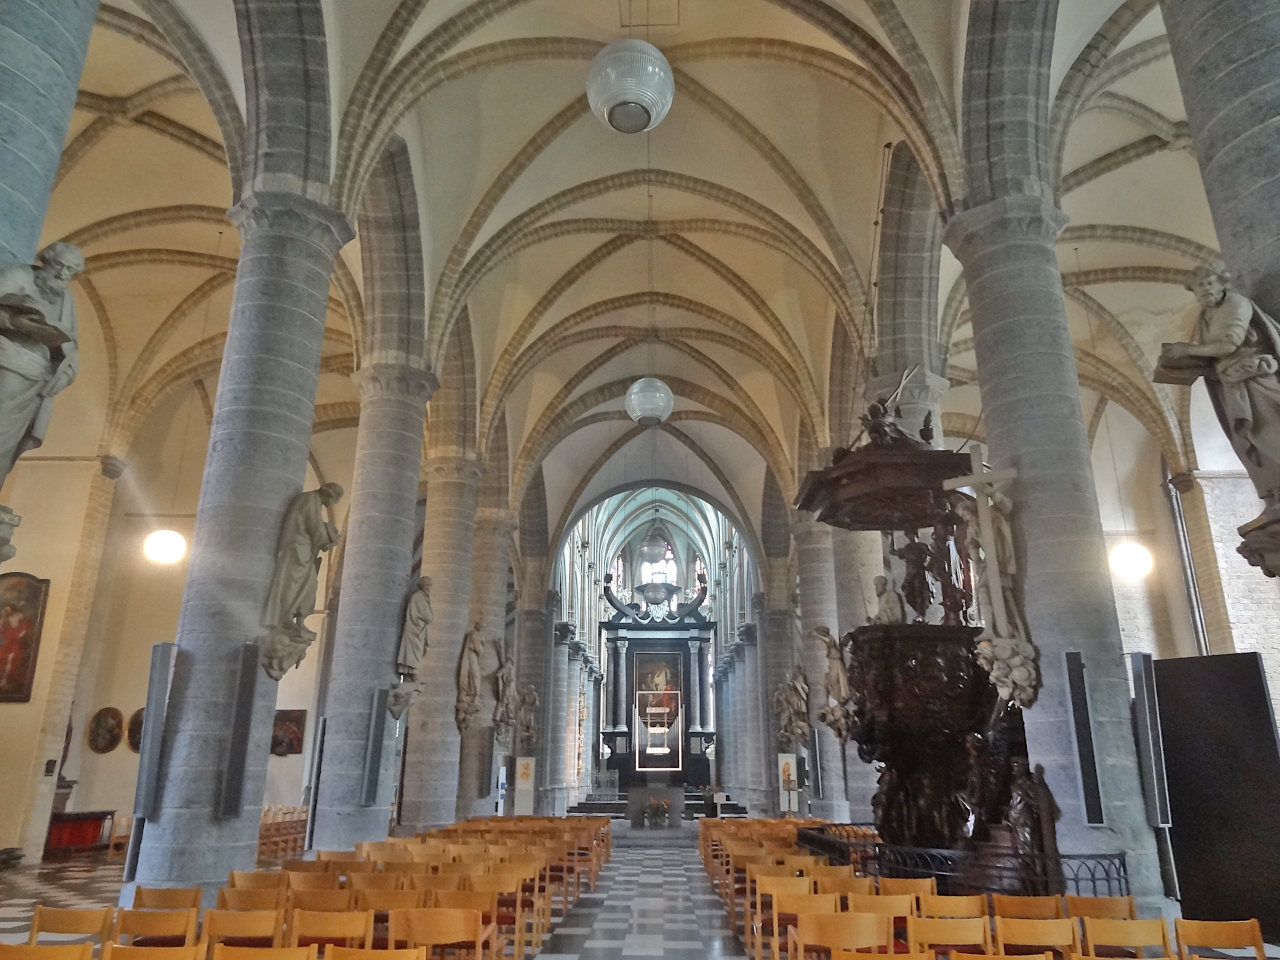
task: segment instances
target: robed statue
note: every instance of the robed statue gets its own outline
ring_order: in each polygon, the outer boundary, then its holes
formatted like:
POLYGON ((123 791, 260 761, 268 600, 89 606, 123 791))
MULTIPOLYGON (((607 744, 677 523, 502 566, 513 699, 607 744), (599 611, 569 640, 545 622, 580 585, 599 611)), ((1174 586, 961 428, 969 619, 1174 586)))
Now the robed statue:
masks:
POLYGON ((1189 286, 1200 306, 1194 341, 1164 343, 1155 378, 1159 382, 1189 383, 1202 377, 1217 418, 1264 504, 1263 518, 1280 519, 1280 378, 1280 325, 1251 300, 1231 289, 1229 272, 1204 264, 1195 269, 1189 286))
POLYGON ((776 688, 773 699, 780 743, 785 746, 805 744, 809 738, 811 730, 808 711, 809 685, 802 667, 797 664, 794 668, 792 674, 776 688))
POLYGON ((514 656, 507 652, 503 644, 495 643, 498 659, 498 668, 495 674, 496 699, 492 718, 495 728, 496 740, 505 743, 509 742, 516 720, 518 697, 516 689, 516 666, 514 656))
POLYGON ((407 599, 403 624, 396 662, 396 672, 411 681, 416 678, 427 648, 428 628, 433 618, 430 596, 431 577, 422 576, 407 599))
POLYGON ((485 625, 483 620, 477 620, 465 635, 460 656, 457 677, 457 694, 455 706, 455 720, 459 732, 466 732, 479 710, 479 697, 482 672, 481 660, 486 644, 485 625))
POLYGON ((0 485, 11 471, 18 456, 41 445, 51 418, 53 397, 71 384, 77 373, 77 322, 73 298, 68 289, 70 279, 84 270, 84 257, 74 245, 57 241, 39 253, 40 265, 12 264, 0 269, 0 485))
POLYGON ((260 641, 263 648, 263 665, 268 675, 277 680, 291 667, 301 662, 309 645, 317 635, 304 625, 304 619, 315 611, 321 554, 337 544, 340 535, 337 527, 325 519, 325 508, 334 506, 343 494, 343 487, 330 481, 316 490, 300 492, 285 510, 278 538, 272 580, 261 618, 262 625, 271 629, 260 641))

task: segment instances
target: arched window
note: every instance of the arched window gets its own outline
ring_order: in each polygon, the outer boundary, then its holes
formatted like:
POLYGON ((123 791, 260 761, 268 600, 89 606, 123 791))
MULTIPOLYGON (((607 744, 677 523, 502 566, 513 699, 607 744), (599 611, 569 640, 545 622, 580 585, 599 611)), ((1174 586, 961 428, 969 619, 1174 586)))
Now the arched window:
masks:
POLYGON ((677 572, 677 567, 672 546, 668 542, 665 551, 664 559, 657 562, 641 562, 641 583, 678 583, 677 572))

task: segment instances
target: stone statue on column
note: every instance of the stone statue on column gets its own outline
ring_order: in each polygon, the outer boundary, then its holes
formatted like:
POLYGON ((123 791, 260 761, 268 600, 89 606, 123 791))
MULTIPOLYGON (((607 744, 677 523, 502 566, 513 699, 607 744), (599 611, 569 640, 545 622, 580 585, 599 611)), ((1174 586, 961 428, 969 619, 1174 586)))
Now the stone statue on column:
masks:
POLYGON ((407 599, 396 665, 397 673, 409 680, 415 680, 428 645, 428 628, 433 618, 430 596, 431 577, 422 576, 407 599))
POLYGON ((1189 286, 1200 306, 1194 341, 1165 343, 1154 374, 1155 382, 1189 384, 1202 378, 1217 418, 1264 505, 1261 514, 1238 528, 1244 541, 1237 549, 1252 564, 1259 566, 1271 577, 1280 573, 1280 377, 1280 325, 1247 297, 1230 289, 1231 274, 1210 264, 1196 267, 1189 286))
POLYGON ((867 618, 868 624, 902 624, 906 622, 906 615, 902 596, 886 577, 882 575, 875 577, 873 582, 877 601, 877 609, 874 615, 867 618))
POLYGON ((495 674, 496 700, 492 717, 495 728, 495 735, 498 741, 505 743, 509 742, 516 719, 518 703, 515 685, 515 658, 500 644, 496 644, 499 665, 495 674))
POLYGON ((472 721, 479 711, 479 696, 482 673, 481 659, 486 645, 484 620, 477 620, 465 635, 460 656, 457 678, 457 697, 455 707, 455 719, 459 732, 466 732, 472 721))
POLYGON ((273 576, 261 619, 262 625, 269 628, 267 634, 259 639, 264 669, 273 680, 280 680, 287 670, 299 664, 317 635, 304 625, 305 618, 315 612, 320 554, 333 548, 339 540, 339 530, 324 518, 324 509, 335 505, 343 494, 343 487, 330 481, 316 490, 302 492, 295 497, 286 510, 278 538, 273 576))
POLYGON ((773 701, 777 721, 779 741, 784 746, 802 745, 808 742, 811 730, 808 711, 809 684, 801 666, 797 664, 794 668, 790 677, 779 684, 775 691, 773 701))
POLYGON ((516 714, 516 723, 518 730, 520 748, 527 751, 535 745, 537 740, 536 725, 536 713, 538 705, 538 697, 536 689, 532 683, 525 682, 521 687, 516 714))
POLYGON ((85 269, 84 255, 73 245, 59 241, 44 248, 39 255, 40 265, 12 264, 0 269, 0 485, 12 470, 18 456, 41 445, 51 417, 53 397, 73 383, 78 368, 76 311, 68 287, 70 279, 85 269))

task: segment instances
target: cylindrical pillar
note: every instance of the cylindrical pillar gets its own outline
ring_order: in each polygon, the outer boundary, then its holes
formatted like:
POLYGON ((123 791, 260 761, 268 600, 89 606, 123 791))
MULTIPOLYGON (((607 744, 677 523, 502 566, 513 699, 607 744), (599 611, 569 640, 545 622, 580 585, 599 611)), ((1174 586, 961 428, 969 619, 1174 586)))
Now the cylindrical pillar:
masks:
POLYGON ((1256 300, 1274 317, 1280 310, 1280 179, 1275 176, 1276 119, 1280 114, 1280 7, 1255 0, 1161 0, 1160 6, 1216 232, 1227 266, 1236 273, 1239 290, 1256 300))
POLYGON ((969 296, 985 421, 993 467, 1017 470, 1011 490, 1014 531, 1027 624, 1039 654, 1043 685, 1035 705, 1024 713, 1030 762, 1044 765, 1046 779, 1062 812, 1057 826, 1059 847, 1065 854, 1117 849, 1126 851, 1135 894, 1151 896, 1162 890, 1152 831, 1146 822, 1132 737, 1128 683, 1099 513, 1071 341, 1054 242, 1066 218, 1040 197, 1014 196, 999 199, 954 216, 947 227, 947 241, 962 263, 969 296), (1106 822, 1104 827, 1089 826, 1083 808, 1064 653, 1078 650, 1084 659, 1106 822))
POLYGON ((371 807, 362 805, 364 771, 376 693, 395 682, 395 662, 405 598, 411 587, 410 576, 426 402, 434 386, 433 376, 407 365, 373 364, 353 375, 361 393, 361 411, 356 440, 355 470, 343 559, 342 591, 322 712, 326 719, 322 766, 317 791, 314 846, 325 849, 352 849, 356 843, 385 838, 397 772, 396 725, 388 717, 382 745, 377 798, 371 807))
POLYGON ((701 656, 701 641, 691 639, 688 643, 689 657, 689 675, 688 688, 690 692, 690 702, 687 706, 690 732, 700 732, 702 728, 702 682, 700 666, 701 656))
POLYGON ((581 728, 580 701, 583 678, 585 645, 576 639, 569 644, 568 651, 567 669, 564 679, 564 692, 565 710, 561 720, 564 731, 564 750, 562 760, 564 773, 566 808, 578 803, 580 745, 579 737, 581 728))
POLYGON ((177 635, 177 649, 162 749, 159 814, 147 822, 137 873, 139 884, 221 886, 230 869, 251 869, 256 861, 260 818, 277 684, 259 674, 248 743, 228 743, 242 644, 264 633, 260 623, 272 574, 281 519, 305 476, 333 260, 353 232, 341 215, 319 203, 290 194, 261 193, 248 196, 231 212, 243 238, 196 519, 189 570, 177 635), (246 750, 242 812, 219 818, 214 809, 229 749, 246 750))
POLYGON ((420 673, 429 680, 409 712, 401 822, 420 830, 454 822, 457 804, 461 736, 456 723, 457 678, 463 638, 468 628, 477 491, 482 469, 476 461, 465 457, 439 456, 427 460, 427 507, 422 550, 422 574, 432 578, 433 621, 429 630, 429 644, 420 673))
POLYGON ((753 628, 740 631, 743 635, 744 664, 746 669, 744 699, 747 703, 747 714, 744 735, 746 741, 748 764, 745 804, 753 815, 760 815, 768 811, 767 770, 768 755, 765 748, 766 726, 764 719, 759 644, 753 628))
POLYGON ((566 811, 565 742, 566 736, 565 717, 567 710, 566 690, 569 667, 570 629, 572 625, 562 621, 556 624, 554 642, 549 652, 548 689, 546 716, 546 744, 544 769, 542 793, 541 814, 545 816, 564 816, 566 811))
POLYGON ((615 724, 618 729, 629 730, 631 726, 631 717, 632 703, 629 690, 628 669, 628 641, 621 639, 615 642, 618 653, 616 669, 617 677, 617 709, 615 724))
POLYGON ((0 167, 5 173, 0 179, 0 263, 31 263, 34 259, 66 137, 92 29, 99 5, 98 0, 61 0, 57 3, 42 3, 31 0, 14 0, 0 5, 0 117, 0 167))
POLYGON ((516 527, 514 519, 504 512, 485 512, 478 518, 475 529, 475 546, 473 559, 470 622, 484 621, 486 634, 494 639, 498 645, 486 650, 483 660, 483 674, 478 701, 479 710, 468 729, 461 737, 457 815, 459 819, 494 814, 496 799, 493 764, 501 763, 508 744, 496 742, 493 716, 497 705, 495 679, 498 649, 502 648, 509 578, 511 536, 516 527))
POLYGON ((809 684, 809 719, 815 733, 819 758, 810 758, 811 771, 809 795, 811 815, 839 822, 847 822, 849 809, 843 777, 842 744, 818 717, 827 702, 825 682, 827 660, 825 644, 810 635, 817 626, 825 626, 833 631, 839 628, 831 527, 811 519, 800 519, 793 526, 793 535, 797 544, 801 615, 801 659, 809 684), (812 790, 814 774, 820 776, 820 791, 812 790))

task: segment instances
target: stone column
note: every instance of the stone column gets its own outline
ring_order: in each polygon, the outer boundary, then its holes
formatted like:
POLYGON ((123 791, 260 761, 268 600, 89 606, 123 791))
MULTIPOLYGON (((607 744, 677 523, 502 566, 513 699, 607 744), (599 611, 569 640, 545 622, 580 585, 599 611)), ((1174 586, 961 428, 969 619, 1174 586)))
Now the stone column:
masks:
POLYGON ((497 650, 502 647, 509 578, 511 536, 516 528, 515 520, 506 512, 482 512, 476 522, 469 623, 483 619, 487 634, 496 639, 498 646, 488 648, 482 661, 484 673, 480 688, 479 709, 468 731, 461 736, 461 744, 457 815, 459 819, 493 814, 496 795, 493 787, 494 765, 502 762, 508 745, 496 741, 493 717, 496 705, 497 650))
POLYGON ((422 554, 422 574, 432 578, 433 621, 429 631, 430 643, 420 673, 425 679, 424 689, 409 712, 401 822, 420 830, 454 822, 457 805, 461 737, 455 719, 458 668, 470 605, 472 559, 480 465, 470 458, 439 456, 427 459, 427 505, 422 554))
POLYGON ((352 849, 356 843, 385 838, 398 771, 396 744, 397 724, 387 717, 382 747, 378 793, 373 806, 362 806, 362 782, 376 692, 396 682, 395 662, 406 595, 413 587, 410 576, 426 402, 435 385, 432 375, 408 365, 372 364, 353 375, 361 393, 361 410, 356 442, 355 470, 343 559, 342 591, 322 712, 327 719, 315 814, 314 846, 324 849, 352 849))
POLYGON ((576 639, 570 642, 567 652, 567 669, 564 679, 564 690, 565 710, 562 716, 562 725, 564 729, 564 746, 563 759, 566 807, 578 803, 580 786, 578 765, 579 751, 578 735, 580 728, 580 692, 583 680, 585 645, 576 639))
MULTIPOLYGON (((868 617, 874 615, 878 607, 873 578, 884 574, 881 533, 873 531, 849 531, 833 529, 832 538, 837 578, 837 598, 840 621, 840 636, 865 624, 868 617)), ((856 742, 851 741, 845 746, 847 789, 851 821, 857 823, 870 823, 873 819, 871 800, 877 788, 877 774, 874 766, 862 761, 858 755, 856 742)))
MULTIPOLYGON (((545 606, 530 607, 525 605, 516 612, 517 674, 519 686, 523 691, 525 684, 532 684, 538 695, 538 704, 534 724, 537 739, 529 745, 517 739, 513 744, 514 756, 534 756, 537 763, 536 775, 540 783, 546 767, 546 716, 548 708, 548 690, 547 673, 549 666, 548 658, 551 641, 550 617, 545 606)), ((529 571, 519 582, 529 585, 521 594, 521 599, 542 601, 546 595, 541 592, 542 582, 535 571, 529 571)), ((527 558, 524 563, 527 569, 531 562, 527 558)))
POLYGON ((701 657, 701 641, 693 640, 688 642, 690 672, 688 686, 690 693, 690 702, 685 706, 688 713, 690 732, 700 732, 702 728, 702 681, 700 665, 701 657))
POLYGON ((1280 183, 1275 170, 1276 119, 1280 114, 1280 7, 1255 0, 1161 0, 1160 6, 1215 227, 1226 264, 1236 274, 1238 289, 1255 299, 1274 317, 1280 308, 1280 183))
POLYGON ((838 630, 838 618, 831 527, 811 519, 800 519, 792 527, 797 547, 801 612, 801 658, 810 687, 809 704, 810 723, 817 734, 821 783, 820 795, 809 790, 811 815, 839 822, 848 821, 849 809, 843 778, 842 745, 829 728, 819 720, 819 713, 826 705, 825 679, 827 658, 825 644, 811 637, 811 632, 820 625, 838 630))
POLYGON ((732 654, 726 650, 721 656, 717 664, 716 675, 720 683, 721 693, 719 700, 721 711, 721 719, 718 735, 718 751, 721 757, 722 789, 736 796, 737 784, 735 762, 736 750, 735 711, 732 661, 732 654))
POLYGON ((703 649, 700 643, 698 655, 700 685, 700 703, 701 707, 700 720, 704 731, 715 729, 715 723, 712 711, 712 699, 711 695, 712 673, 708 660, 708 649, 703 649))
POLYGON ((588 789, 591 789, 594 782, 594 775, 599 767, 601 717, 603 713, 603 686, 604 674, 597 665, 591 674, 588 692, 589 718, 587 741, 586 766, 588 770, 588 789))
POLYGON ((629 694, 628 679, 628 641, 620 639, 615 642, 618 654, 616 665, 617 685, 616 699, 615 726, 619 729, 630 730, 632 725, 631 721, 632 701, 629 694))
POLYGON ((0 116, 4 116, 0 145, 0 169, 5 170, 0 182, 0 263, 33 262, 70 121, 99 0, 61 0, 57 4, 20 0, 0 4, 0 116))
MULTIPOLYGON (((34 788, 27 798, 27 807, 21 836, 24 862, 40 863, 47 836, 57 777, 43 775, 48 760, 57 761, 62 753, 88 636, 93 626, 91 615, 102 569, 102 562, 116 490, 116 481, 123 473, 125 462, 115 457, 105 455, 90 482, 78 547, 72 569, 70 593, 56 649, 55 662, 44 707, 33 764, 38 768, 27 778, 34 788)), ((92 670, 92 664, 85 664, 85 669, 92 670)))
POLYGON ((1127 677, 1099 513, 1054 242, 1066 219, 1056 208, 1038 197, 1009 195, 956 215, 948 225, 946 240, 961 261, 969 295, 985 421, 993 466, 1019 472, 1011 490, 1014 529, 1026 616, 1032 640, 1039 648, 1043 685, 1036 704, 1024 714, 1030 759, 1045 766, 1046 779, 1063 813, 1058 823, 1059 846, 1064 853, 1125 850, 1134 891, 1139 896, 1156 896, 1162 890, 1151 829, 1146 824, 1132 738, 1127 677), (1074 745, 1064 655, 1078 650, 1084 657, 1107 826, 1099 828, 1086 824, 1074 745))
POLYGON ((725 773, 725 753, 723 736, 726 720, 725 691, 724 678, 718 668, 713 670, 713 682, 716 688, 715 706, 717 735, 716 740, 716 754, 712 772, 713 785, 716 790, 721 791, 725 789, 726 778, 725 773))
POLYGON ((565 739, 566 692, 569 669, 569 650, 572 639, 572 625, 562 621, 556 624, 554 642, 551 648, 546 717, 546 735, 545 764, 539 757, 539 765, 544 768, 542 794, 541 814, 545 816, 564 816, 566 811, 565 739))
POLYGON ((245 772, 242 813, 222 819, 215 816, 215 802, 225 767, 241 646, 263 632, 260 622, 273 571, 280 521, 305 476, 331 272, 337 251, 353 235, 349 224, 332 209, 293 194, 261 193, 248 196, 231 212, 243 238, 200 496, 187 581, 177 635, 177 649, 161 761, 159 814, 147 823, 138 866, 137 881, 150 886, 222 885, 230 869, 253 869, 277 686, 263 675, 258 675, 245 772))
POLYGON ((764 718, 760 662, 760 651, 753 624, 743 624, 740 628, 745 669, 744 698, 747 704, 747 716, 743 731, 746 749, 748 773, 744 801, 753 815, 760 815, 769 809, 766 762, 768 758, 765 747, 766 727, 764 718))

